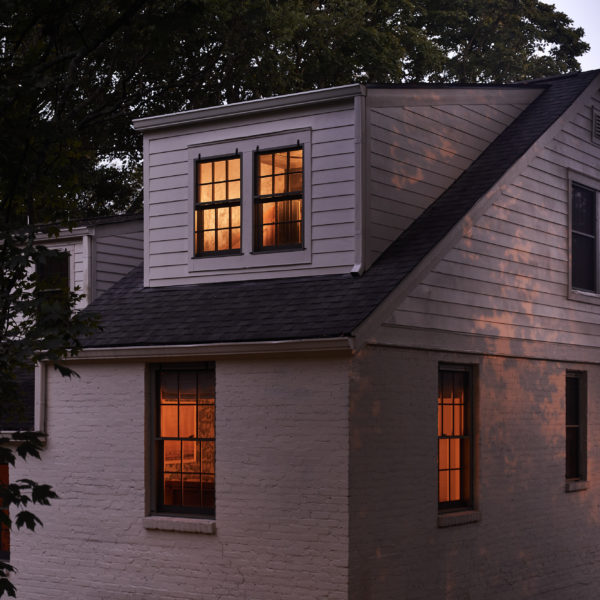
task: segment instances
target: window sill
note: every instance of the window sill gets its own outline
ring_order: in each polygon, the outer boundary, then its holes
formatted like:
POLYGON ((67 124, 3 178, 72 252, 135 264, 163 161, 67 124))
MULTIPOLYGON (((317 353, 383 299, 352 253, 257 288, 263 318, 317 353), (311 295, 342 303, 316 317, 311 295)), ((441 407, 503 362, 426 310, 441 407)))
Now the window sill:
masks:
POLYGON ((216 534, 216 521, 209 519, 186 518, 155 516, 148 516, 143 519, 143 525, 145 529, 153 530, 172 531, 213 535, 216 534))
POLYGON ((582 480, 569 480, 565 482, 565 492, 569 493, 574 492, 586 490, 588 487, 588 481, 582 480))
POLYGON ((442 528, 460 525, 477 522, 480 520, 480 512, 476 510, 467 510, 452 512, 442 514, 438 514, 437 524, 439 528, 442 528))

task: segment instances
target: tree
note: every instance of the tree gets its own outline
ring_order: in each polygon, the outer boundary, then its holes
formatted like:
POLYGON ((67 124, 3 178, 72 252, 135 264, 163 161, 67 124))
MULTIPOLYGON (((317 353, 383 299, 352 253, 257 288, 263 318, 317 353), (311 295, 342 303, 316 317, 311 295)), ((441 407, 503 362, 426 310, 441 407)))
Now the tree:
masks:
MULTIPOLYGON (((37 223, 54 223, 50 233, 90 216, 138 211, 141 206, 141 142, 131 127, 132 118, 353 82, 501 82, 579 69, 577 59, 586 49, 582 29, 575 29, 566 15, 537 0, 155 0, 105 0, 93 3, 82 0, 0 0, 0 377, 1 419, 5 422, 8 406, 19 406, 18 372, 44 359, 70 374, 60 363, 70 352, 78 352, 83 334, 94 324, 90 316, 73 312, 77 295, 66 293, 59 299, 43 294, 33 268, 51 255, 36 243, 37 223)), ((28 480, 10 486, 0 485, 0 501, 20 509, 14 524, 34 527, 38 521, 26 508, 32 503, 45 503, 54 497, 51 488, 28 480)), ((37 457, 40 441, 28 434, 20 434, 16 455, 37 457)), ((15 593, 6 576, 12 567, 0 563, 0 593, 15 593)), ((14 462, 15 450, 0 439, 0 462, 14 462)), ((9 525, 7 514, 0 511, 0 522, 9 525)))

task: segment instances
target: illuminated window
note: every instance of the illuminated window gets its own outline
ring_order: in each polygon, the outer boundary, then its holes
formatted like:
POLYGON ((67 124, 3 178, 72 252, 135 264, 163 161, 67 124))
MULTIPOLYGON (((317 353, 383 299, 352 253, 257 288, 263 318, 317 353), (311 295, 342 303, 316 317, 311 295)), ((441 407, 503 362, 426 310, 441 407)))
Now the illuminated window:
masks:
POLYGON ((237 157, 214 160, 204 160, 196 162, 196 187, 194 252, 196 256, 235 253, 240 252, 241 234, 241 159, 237 157))
MULTIPOLYGON (((10 530, 7 523, 4 522, 0 524, 0 559, 10 559, 10 530)), ((0 464, 0 485, 9 485, 9 464, 0 464)), ((1 510, 3 517, 8 518, 8 510, 1 510)))
POLYGON ((256 169, 255 192, 255 223, 254 246, 255 251, 276 249, 301 248, 303 237, 303 150, 300 146, 294 148, 265 152, 259 152, 255 155, 256 169))
POLYGON ((452 366, 440 368, 439 374, 438 393, 438 501, 440 509, 470 506, 472 497, 472 413, 471 388, 471 371, 466 367, 452 366))
POLYGON ((215 515, 215 372, 212 364, 176 368, 165 366, 156 370, 155 434, 153 454, 155 495, 153 508, 156 512, 177 513, 189 513, 210 516, 215 515))
POLYGON ((568 372, 566 378, 566 458, 565 473, 567 479, 586 480, 586 429, 585 424, 586 406, 585 373, 568 372))
POLYGON ((598 292, 598 270, 597 259, 598 245, 596 192, 592 189, 573 182, 571 192, 571 285, 573 289, 591 292, 598 292))

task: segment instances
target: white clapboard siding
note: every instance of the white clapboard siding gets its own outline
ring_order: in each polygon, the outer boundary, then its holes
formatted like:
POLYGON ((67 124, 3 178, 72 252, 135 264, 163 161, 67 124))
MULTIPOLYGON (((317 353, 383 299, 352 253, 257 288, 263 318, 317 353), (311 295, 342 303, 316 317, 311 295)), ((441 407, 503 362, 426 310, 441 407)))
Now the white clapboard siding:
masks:
POLYGON ((494 102, 488 95, 485 103, 465 94, 456 98, 460 103, 444 103, 438 99, 435 103, 418 105, 390 106, 391 100, 384 106, 375 106, 368 111, 369 150, 368 167, 368 189, 366 247, 367 266, 438 197, 442 194, 481 153, 527 106, 527 102, 518 102, 520 96, 514 96, 515 102, 508 102, 509 98, 502 96, 494 102))
POLYGON ((143 258, 143 225, 142 218, 119 223, 104 224, 96 226, 94 244, 95 242, 94 255, 95 269, 94 296, 97 297, 105 291, 141 262, 143 258))
MULTIPOLYGON (((146 282, 151 286, 271 277, 348 272, 357 261, 356 220, 356 144, 356 117, 353 100, 319 107, 304 107, 291 110, 205 123, 149 133, 146 137, 146 251, 145 258, 146 282), (192 259, 190 241, 193 235, 192 211, 194 190, 190 188, 190 147, 198 147, 197 154, 212 144, 235 150, 237 140, 248 140, 296 130, 310 132, 310 165, 310 189, 306 190, 306 207, 310 206, 310 226, 304 231, 311 252, 307 260, 282 264, 280 252, 271 259, 266 255, 252 257, 244 256, 245 264, 232 260, 223 261, 224 266, 201 268, 200 259, 192 259)), ((243 164, 244 176, 251 177, 252 164, 243 164)), ((251 236, 251 231, 242 231, 243 236, 251 236)), ((243 209, 252 205, 245 199, 243 209)))
POLYGON ((428 331, 431 335, 417 336, 422 344, 433 344, 447 334, 462 333, 481 339, 493 337, 527 341, 569 344, 579 347, 600 348, 600 304, 569 296, 568 171, 596 179, 600 190, 600 147, 591 144, 591 124, 592 106, 600 109, 600 93, 583 95, 562 117, 561 124, 552 137, 537 145, 533 155, 526 157, 519 175, 495 197, 495 201, 413 291, 401 302, 380 331, 388 340, 398 326, 407 326, 428 331))

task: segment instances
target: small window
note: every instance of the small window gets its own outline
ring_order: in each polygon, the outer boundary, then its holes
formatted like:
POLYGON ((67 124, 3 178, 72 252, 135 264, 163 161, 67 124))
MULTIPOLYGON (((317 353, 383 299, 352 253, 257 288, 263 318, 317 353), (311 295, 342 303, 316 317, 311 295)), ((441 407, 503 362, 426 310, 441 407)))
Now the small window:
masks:
POLYGON ((70 281, 69 273, 70 269, 70 254, 66 251, 51 251, 42 253, 36 264, 36 271, 39 290, 49 295, 55 295, 69 289, 70 281))
POLYGON ((472 416, 471 371, 468 367, 452 366, 440 368, 439 372, 438 393, 438 505, 440 510, 472 507, 472 455, 473 449, 472 416))
POLYGON ((303 147, 294 148, 265 152, 258 152, 255 156, 255 220, 254 251, 302 248, 303 237, 303 147))
POLYGON ((566 378, 566 430, 565 434, 566 444, 566 468, 565 475, 567 480, 586 480, 586 408, 585 373, 568 372, 566 378))
POLYGON ((571 284, 573 289, 596 293, 598 290, 597 257, 598 248, 597 237, 596 192, 589 188, 573 182, 571 193, 571 284))
POLYGON ((153 511, 161 513, 188 513, 197 515, 214 516, 215 512, 215 376, 214 365, 207 364, 193 367, 164 367, 156 369, 154 442, 152 455, 154 476, 154 494, 153 511))
MULTIPOLYGON (((6 522, 2 522, 0 525, 0 560, 2 559, 6 560, 10 559, 10 529, 6 522)), ((9 484, 9 464, 0 464, 0 484, 5 486, 9 484)), ((0 511, 6 519, 8 516, 8 510, 0 510, 0 511)))
POLYGON ((241 245, 241 160, 238 156, 213 160, 200 160, 196 162, 196 186, 194 250, 196 256, 239 253, 241 245))

